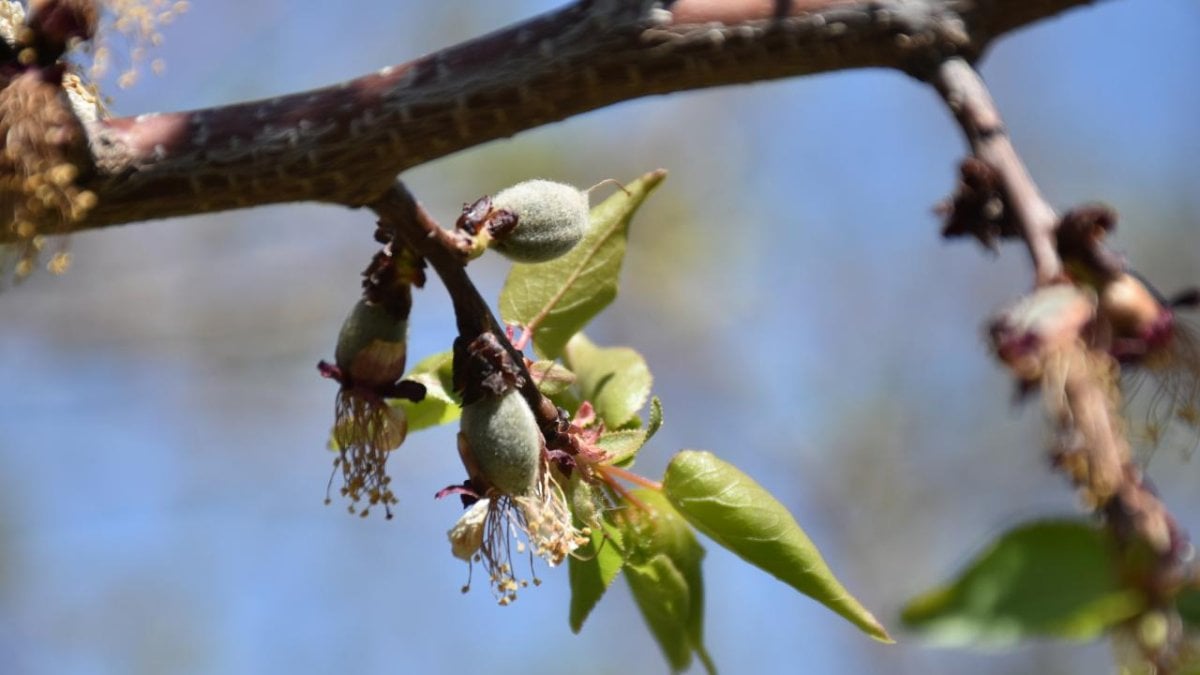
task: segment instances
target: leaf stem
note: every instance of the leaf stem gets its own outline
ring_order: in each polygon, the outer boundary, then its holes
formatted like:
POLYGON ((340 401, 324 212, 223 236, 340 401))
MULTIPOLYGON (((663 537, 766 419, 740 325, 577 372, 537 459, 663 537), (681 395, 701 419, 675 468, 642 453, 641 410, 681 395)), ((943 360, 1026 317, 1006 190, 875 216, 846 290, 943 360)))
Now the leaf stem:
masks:
POLYGON ((661 483, 649 479, 619 467, 612 465, 595 465, 594 468, 604 475, 606 479, 619 478, 643 487, 653 490, 661 492, 663 487, 661 483))

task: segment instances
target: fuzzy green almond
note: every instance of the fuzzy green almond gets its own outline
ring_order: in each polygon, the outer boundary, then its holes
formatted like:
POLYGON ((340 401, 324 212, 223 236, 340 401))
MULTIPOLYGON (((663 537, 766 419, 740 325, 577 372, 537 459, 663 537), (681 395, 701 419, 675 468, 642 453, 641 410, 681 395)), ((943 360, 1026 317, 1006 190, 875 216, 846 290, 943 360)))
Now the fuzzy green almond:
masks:
POLYGON ((530 494, 534 489, 540 470, 542 436, 531 409, 518 391, 512 389, 500 397, 487 397, 463 407, 461 429, 478 469, 492 486, 504 494, 517 496, 530 494))
POLYGON ((345 319, 339 333, 335 354, 335 361, 339 369, 357 383, 372 385, 384 385, 394 383, 403 376, 406 363, 407 320, 395 316, 382 306, 360 299, 345 319))
POLYGON ((589 205, 587 193, 569 185, 552 181, 536 179, 523 182, 499 192, 492 199, 493 208, 509 210, 519 218, 514 229, 493 241, 491 247, 515 262, 538 263, 555 259, 567 253, 577 245, 587 231, 589 223, 589 205))

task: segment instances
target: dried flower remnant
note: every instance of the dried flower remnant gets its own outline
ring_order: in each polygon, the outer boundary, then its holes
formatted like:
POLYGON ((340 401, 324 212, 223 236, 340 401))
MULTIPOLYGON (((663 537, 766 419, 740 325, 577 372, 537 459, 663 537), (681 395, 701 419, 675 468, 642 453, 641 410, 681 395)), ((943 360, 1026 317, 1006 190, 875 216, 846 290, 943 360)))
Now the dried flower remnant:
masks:
POLYGON ((1094 295, 1069 284, 1057 284, 1039 289, 1015 303, 990 322, 988 332, 994 352, 1014 373, 1023 385, 1031 385, 1041 381, 1049 364, 1053 363, 1059 354, 1079 343, 1083 334, 1094 317, 1097 305, 1094 295))
POLYGON ((990 251, 996 252, 1000 240, 1019 236, 1019 229, 1013 219, 999 174, 987 163, 975 157, 968 157, 961 163, 959 184, 954 194, 935 208, 935 212, 944 219, 942 236, 946 238, 972 236, 990 251))
POLYGON ((138 80, 141 66, 149 59, 151 70, 157 75, 165 71, 165 65, 162 59, 150 59, 150 50, 161 45, 163 38, 161 29, 189 9, 189 3, 181 0, 104 0, 106 10, 98 38, 91 52, 91 62, 87 72, 94 80, 103 77, 110 71, 116 58, 113 42, 115 36, 120 36, 125 45, 121 51, 127 54, 128 60, 117 77, 118 86, 123 89, 133 86, 138 80))
MULTIPOLYGON (((0 2, 0 34, 5 62, 0 69, 0 210, 0 218, 6 219, 13 244, 4 257, 3 275, 23 278, 32 272, 36 260, 46 243, 45 236, 70 232, 74 223, 83 219, 96 203, 96 194, 78 187, 93 168, 85 131, 73 107, 78 81, 61 59, 68 50, 94 36, 97 25, 97 6, 93 0, 34 0, 27 11, 15 2, 0 2)), ((65 270, 71 258, 61 251, 50 260, 49 268, 57 273, 65 270)))
POLYGON ((1068 274, 1076 283, 1094 290, 1098 299, 1096 327, 1092 337, 1092 345, 1107 352, 1120 363, 1128 402, 1144 411, 1140 435, 1150 450, 1158 446, 1172 429, 1183 427, 1188 430, 1193 450, 1200 441, 1200 347, 1192 329, 1180 316, 1180 310, 1193 308, 1200 304, 1200 291, 1189 289, 1168 298, 1159 293, 1150 283, 1129 268, 1125 260, 1106 245, 1106 238, 1116 227, 1117 215, 1110 207, 1095 204, 1074 208, 1063 216, 1056 233, 1057 245, 1068 274))
POLYGON ((1192 326, 1181 318, 1179 311, 1197 305, 1197 291, 1185 291, 1166 299, 1136 274, 1127 273, 1105 285, 1101 293, 1101 316, 1106 318, 1112 334, 1110 352, 1122 363, 1131 399, 1142 399, 1144 407, 1143 437, 1151 448, 1159 444, 1170 429, 1183 427, 1191 438, 1187 451, 1192 452, 1200 442, 1200 344, 1192 326))
POLYGON ((469 508, 449 533, 454 556, 484 565, 494 593, 501 605, 510 604, 528 583, 516 577, 512 560, 514 544, 518 553, 528 552, 531 558, 537 555, 553 567, 588 541, 586 533, 576 530, 566 497, 547 458, 543 436, 531 409, 518 388, 525 382, 515 361, 490 332, 470 340, 456 340, 454 377, 464 402, 458 451, 468 478, 463 488, 452 488, 440 493, 461 492, 469 508))
POLYGON ((92 166, 84 130, 74 114, 61 86, 61 74, 52 69, 29 69, 13 78, 0 92, 0 138, 6 140, 0 154, 0 216, 6 219, 11 232, 15 237, 15 276, 20 279, 31 273, 38 253, 45 246, 45 235, 69 232, 72 223, 80 221, 97 203, 96 194, 79 187, 80 178, 90 172, 92 166))
MULTIPOLYGON (((483 565, 495 596, 500 605, 508 605, 515 601, 519 590, 528 586, 529 582, 517 577, 514 570, 513 553, 529 553, 531 569, 533 556, 541 558, 551 567, 559 565, 573 552, 588 542, 589 531, 575 528, 566 497, 545 465, 542 477, 527 495, 505 495, 494 488, 468 508, 448 533, 453 556, 467 561, 471 567, 477 562, 483 565)), ((535 586, 541 584, 535 575, 532 580, 535 586)), ((467 592, 470 587, 470 580, 462 591, 467 592)))

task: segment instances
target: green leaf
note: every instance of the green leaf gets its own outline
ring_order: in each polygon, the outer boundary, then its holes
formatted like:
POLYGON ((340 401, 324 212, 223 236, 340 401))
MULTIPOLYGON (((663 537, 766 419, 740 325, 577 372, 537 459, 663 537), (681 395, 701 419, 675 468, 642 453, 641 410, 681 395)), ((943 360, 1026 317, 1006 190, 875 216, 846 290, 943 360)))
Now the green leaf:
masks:
POLYGON ((748 562, 768 572, 842 616, 872 637, 883 642, 892 642, 885 629, 838 581, 814 545, 785 507, 746 474, 707 451, 682 451, 669 463, 663 482, 663 491, 672 504, 697 529, 748 562))
POLYGON ((593 527, 589 543, 577 550, 569 559, 569 578, 571 590, 571 598, 569 610, 569 623, 573 632, 578 633, 589 615, 624 565, 624 561, 618 548, 619 532, 603 522, 600 528, 593 527), (605 539, 606 532, 609 538, 605 539))
POLYGON ((1107 534, 1091 524, 1076 520, 1045 520, 1025 524, 1002 535, 951 582, 911 600, 901 613, 903 622, 939 644, 951 646, 974 645, 1005 646, 1030 637, 1050 637, 1080 640, 1092 639, 1144 609, 1144 602, 1138 593, 1122 587, 1117 570, 1117 553, 1107 534))
POLYGON ((410 432, 451 423, 461 416, 461 408, 457 399, 453 394, 452 373, 452 351, 445 351, 430 356, 419 362, 405 378, 426 385, 426 397, 421 401, 416 403, 405 400, 396 400, 391 404, 403 408, 408 417, 408 428, 410 432))
POLYGON ((554 396, 563 392, 576 381, 576 375, 570 370, 555 361, 541 360, 533 363, 529 366, 529 371, 540 392, 546 396, 554 396))
POLYGON ((629 223, 633 214, 649 194, 665 178, 665 171, 659 170, 647 174, 626 185, 628 193, 618 192, 590 210, 590 230, 571 252, 555 260, 537 264, 515 264, 509 274, 500 297, 500 313, 504 322, 521 325, 532 330, 534 351, 544 358, 553 359, 561 355, 567 340, 581 329, 616 297, 619 274, 625 251, 629 223))
POLYGON ((693 653, 699 657, 709 672, 716 672, 703 641, 704 586, 701 565, 704 553, 686 521, 680 516, 662 494, 656 491, 642 489, 634 491, 634 497, 648 508, 648 512, 632 506, 624 511, 626 519, 623 535, 626 555, 625 575, 634 597, 647 623, 674 670, 682 670, 689 667, 693 653))
POLYGON ((691 662, 693 652, 686 626, 687 617, 690 612, 689 588, 685 578, 668 557, 660 554, 642 563, 626 566, 626 578, 636 602, 646 622, 673 670, 678 671, 686 670, 691 662))
POLYGON ((568 367, 576 374, 582 398, 591 402, 598 415, 609 429, 620 428, 632 419, 648 400, 652 384, 652 377, 644 358, 636 351, 627 347, 599 348, 582 333, 576 333, 567 344, 563 356, 568 367))
POLYGON ((610 458, 606 463, 622 466, 626 466, 631 463, 640 449, 644 446, 646 439, 646 432, 641 430, 619 430, 621 431, 606 432, 597 440, 596 445, 608 453, 610 458))
POLYGON ((566 486, 575 526, 579 528, 587 527, 591 529, 590 541, 569 557, 569 576, 571 591, 571 598, 569 610, 569 624, 573 632, 578 633, 588 616, 624 565, 624 559, 621 553, 621 534, 598 509, 601 503, 592 487, 580 479, 576 471, 566 486))
POLYGON ((650 407, 649 423, 646 432, 646 441, 648 441, 656 434, 663 424, 663 413, 661 401, 657 396, 651 398, 650 407))
POLYGON ((1200 629, 1200 588, 1183 588, 1175 597, 1176 609, 1186 625, 1192 630, 1200 629))

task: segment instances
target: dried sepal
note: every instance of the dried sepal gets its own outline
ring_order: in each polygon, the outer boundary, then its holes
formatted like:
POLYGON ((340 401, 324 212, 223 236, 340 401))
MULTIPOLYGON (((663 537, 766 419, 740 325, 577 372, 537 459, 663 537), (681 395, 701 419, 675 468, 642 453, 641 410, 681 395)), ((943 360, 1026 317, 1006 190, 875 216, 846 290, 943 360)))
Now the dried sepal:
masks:
POLYGON ((985 248, 994 251, 1001 239, 1020 236, 1020 231, 1012 219, 999 174, 989 164, 975 157, 967 157, 959 166, 959 183, 953 196, 936 207, 935 212, 944 218, 942 236, 948 238, 971 236, 978 240, 985 248))
MULTIPOLYGON (((336 404, 333 440, 339 455, 334 461, 334 475, 342 474, 340 494, 350 500, 349 511, 367 517, 371 506, 383 505, 387 518, 392 518, 391 507, 398 502, 390 486, 392 480, 385 469, 389 453, 401 445, 407 434, 407 421, 402 408, 389 406, 383 398, 364 390, 343 388, 339 391, 336 404), (355 505, 365 504, 361 511, 355 505)), ((331 501, 327 494, 326 502, 331 501)))
POLYGON ((74 42, 90 40, 96 33, 99 23, 99 8, 97 0, 31 0, 29 4, 29 15, 27 21, 31 40, 30 48, 35 49, 37 62, 42 65, 50 65, 58 60, 74 42))

